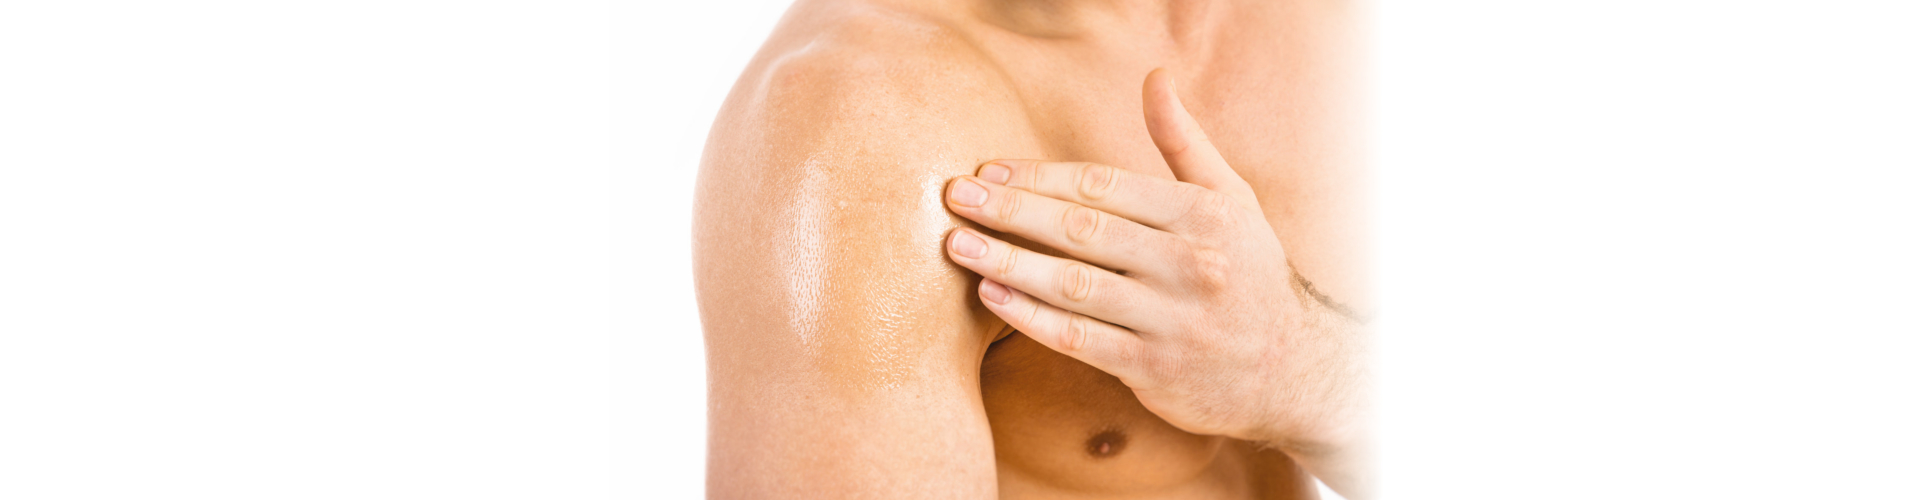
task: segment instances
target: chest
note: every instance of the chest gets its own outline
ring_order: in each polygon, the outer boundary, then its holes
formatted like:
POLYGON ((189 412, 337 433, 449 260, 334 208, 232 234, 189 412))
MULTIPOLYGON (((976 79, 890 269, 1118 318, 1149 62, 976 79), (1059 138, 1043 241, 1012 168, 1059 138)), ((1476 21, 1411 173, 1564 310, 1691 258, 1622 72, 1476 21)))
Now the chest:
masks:
MULTIPOLYGON (((1096 162, 1169 179, 1174 177, 1150 139, 1142 112, 1141 82, 1156 65, 1146 62, 1133 62, 1125 68, 1053 66, 1043 75, 1012 75, 1030 123, 1028 128, 1045 159, 1096 162)), ((1184 103, 1238 171, 1281 182, 1300 173, 1291 167, 1284 143, 1291 142, 1297 131, 1283 121, 1292 100, 1288 94, 1270 89, 1242 75, 1208 79, 1203 75, 1183 78, 1176 73, 1178 90, 1184 103)))
MULTIPOLYGON (((1123 383, 1111 376, 1015 333, 991 347, 983 361, 981 377, 983 402, 989 418, 1005 482, 1028 476, 1046 478, 1045 482, 1072 490, 1095 491, 1105 488, 1166 491, 1170 488, 1190 488, 1206 498, 1233 498, 1246 481, 1234 479, 1236 456, 1228 439, 1184 433, 1148 411, 1123 383)), ((1149 64, 1127 64, 1127 71, 1111 71, 1114 61, 1089 63, 1087 68, 1055 66, 1052 80, 1024 82, 1015 75, 1040 159, 1099 162, 1172 180, 1173 176, 1148 135, 1141 111, 1140 80, 1154 67, 1149 64)), ((1268 134, 1260 127, 1223 123, 1215 137, 1268 134)), ((1248 170, 1272 170, 1276 158, 1248 153, 1240 159, 1248 170)), ((1242 107, 1256 112, 1226 119, 1254 122, 1259 110, 1272 108, 1278 99, 1265 99, 1242 107)), ((1235 144, 1256 142, 1235 138, 1235 144)))
MULTIPOLYGON (((1126 386, 1103 372, 1050 350, 1017 333, 995 344, 982 362, 982 393, 1006 481, 1025 473, 1045 477, 1052 483, 1085 481, 1089 487, 1132 481, 1147 489, 1186 478, 1233 475, 1235 455, 1225 439, 1185 433, 1144 409, 1126 386)), ((1341 209, 1357 200, 1341 194, 1335 181, 1347 176, 1324 129, 1335 129, 1326 84, 1285 80, 1300 70, 1284 50, 1253 55, 1241 54, 1234 68, 1174 73, 1182 100, 1235 169, 1255 187, 1266 215, 1289 250, 1288 259, 1318 275, 1340 274, 1338 257, 1353 243, 1342 237, 1341 209)), ((1168 62, 1123 54, 1089 54, 1007 64, 1008 78, 1023 102, 1038 159, 1097 162, 1168 179, 1174 177, 1149 137, 1142 114, 1141 82, 1149 71, 1168 62)), ((1231 485, 1233 480, 1200 484, 1231 485)))
POLYGON ((1212 57, 1193 61, 1113 50, 1078 52, 1064 49, 1017 57, 1003 57, 1002 66, 1029 123, 1015 125, 1032 136, 1035 156, 1048 160, 1097 162, 1167 179, 1175 178, 1149 136, 1142 111, 1141 88, 1145 75, 1159 66, 1172 70, 1180 98, 1233 169, 1251 185, 1272 228, 1286 249, 1286 260, 1321 291, 1368 310, 1367 272, 1366 181, 1358 138, 1361 125, 1358 86, 1348 65, 1343 38, 1290 27, 1284 36, 1261 37, 1216 48, 1212 57))

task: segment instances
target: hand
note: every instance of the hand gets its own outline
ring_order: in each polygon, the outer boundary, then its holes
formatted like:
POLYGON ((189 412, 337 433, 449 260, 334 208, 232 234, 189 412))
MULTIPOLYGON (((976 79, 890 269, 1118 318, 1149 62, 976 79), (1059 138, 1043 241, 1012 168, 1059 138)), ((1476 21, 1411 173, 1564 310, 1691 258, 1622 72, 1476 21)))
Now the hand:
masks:
POLYGON ((1363 438, 1362 338, 1352 322, 1312 298, 1287 262, 1284 248, 1263 215, 1252 188, 1224 161, 1180 103, 1164 70, 1147 78, 1144 93, 1149 132, 1179 181, 1158 179, 1099 164, 1000 159, 981 168, 977 176, 962 177, 950 184, 946 202, 955 213, 995 230, 1059 250, 1073 259, 1043 255, 969 229, 956 229, 947 240, 951 260, 984 276, 978 290, 987 308, 1035 341, 1120 378, 1149 410, 1184 431, 1249 440, 1282 449, 1343 494, 1360 486, 1352 459, 1363 438))

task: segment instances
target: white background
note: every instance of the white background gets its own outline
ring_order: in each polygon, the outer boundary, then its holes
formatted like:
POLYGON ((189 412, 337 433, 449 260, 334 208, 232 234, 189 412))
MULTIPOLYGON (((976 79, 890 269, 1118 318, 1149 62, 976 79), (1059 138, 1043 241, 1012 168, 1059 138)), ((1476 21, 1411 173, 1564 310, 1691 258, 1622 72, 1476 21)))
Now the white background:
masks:
MULTIPOLYGON (((688 267, 691 186, 708 122, 737 73, 784 8, 783 2, 14 2, 0 4, 0 498, 695 498, 702 488, 704 367, 688 267)), ((1746 2, 1401 2, 1376 3, 1376 110, 1387 489, 1395 498, 1916 497, 1917 387, 1920 118, 1917 12, 1895 1, 1764 6, 1746 2)))

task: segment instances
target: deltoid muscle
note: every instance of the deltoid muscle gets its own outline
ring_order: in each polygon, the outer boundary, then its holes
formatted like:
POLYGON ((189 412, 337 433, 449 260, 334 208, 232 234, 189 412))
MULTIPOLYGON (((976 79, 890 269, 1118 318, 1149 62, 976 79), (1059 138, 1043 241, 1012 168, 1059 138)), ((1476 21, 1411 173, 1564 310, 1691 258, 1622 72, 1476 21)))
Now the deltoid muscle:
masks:
POLYGON ((946 260, 942 247, 946 233, 958 223, 947 211, 941 198, 947 177, 944 173, 903 168, 878 177, 862 172, 837 154, 816 153, 774 182, 791 183, 791 195, 777 201, 777 240, 771 249, 785 288, 787 324, 808 358, 819 364, 822 371, 869 389, 893 388, 914 372, 916 358, 933 339, 921 335, 937 322, 961 320, 939 313, 964 308, 968 295, 958 290, 967 283, 959 269, 946 260))

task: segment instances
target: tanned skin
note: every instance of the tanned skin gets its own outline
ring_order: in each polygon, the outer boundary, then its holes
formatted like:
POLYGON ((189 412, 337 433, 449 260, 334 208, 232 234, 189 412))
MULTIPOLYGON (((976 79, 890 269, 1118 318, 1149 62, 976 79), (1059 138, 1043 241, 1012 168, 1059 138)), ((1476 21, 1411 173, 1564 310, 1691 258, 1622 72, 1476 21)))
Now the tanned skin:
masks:
POLYGON ((961 226, 1050 256, 1063 253, 958 217, 947 205, 946 186, 992 160, 1014 158, 1093 162, 1160 179, 1176 179, 1143 120, 1142 80, 1157 67, 1178 80, 1178 97, 1233 171, 1245 180, 1285 254, 1272 257, 1298 276, 1293 287, 1334 317, 1368 312, 1360 189, 1364 181, 1354 145, 1354 8, 1344 2, 1164 1, 802 0, 794 4, 737 83, 713 127, 702 164, 695 223, 695 269, 709 364, 709 495, 724 498, 1312 498, 1312 479, 1278 443, 1187 432, 1148 410, 1122 380, 1016 332, 980 300, 981 277, 948 257, 947 237, 961 226))

